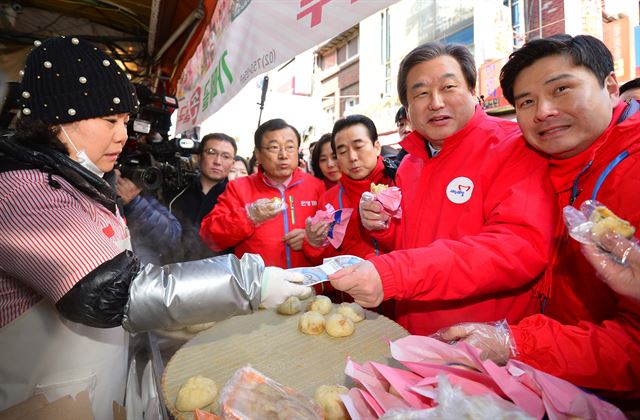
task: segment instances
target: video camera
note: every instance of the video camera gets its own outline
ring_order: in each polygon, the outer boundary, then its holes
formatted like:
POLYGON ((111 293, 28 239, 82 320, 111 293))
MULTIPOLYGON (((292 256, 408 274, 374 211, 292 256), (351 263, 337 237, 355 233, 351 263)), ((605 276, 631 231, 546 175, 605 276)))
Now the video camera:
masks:
POLYGON ((128 141, 118 161, 118 168, 123 176, 134 182, 137 186, 154 194, 162 201, 166 201, 190 183, 197 174, 190 155, 196 153, 197 143, 193 139, 183 138, 168 139, 168 132, 171 126, 170 115, 177 107, 177 101, 174 97, 154 95, 146 86, 135 84, 136 90, 140 103, 140 110, 137 115, 130 120, 128 127, 128 141))

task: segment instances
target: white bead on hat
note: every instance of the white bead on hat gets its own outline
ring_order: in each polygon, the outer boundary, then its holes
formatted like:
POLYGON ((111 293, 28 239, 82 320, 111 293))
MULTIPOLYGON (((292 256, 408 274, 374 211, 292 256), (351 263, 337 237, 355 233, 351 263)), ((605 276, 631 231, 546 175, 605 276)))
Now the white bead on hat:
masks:
POLYGON ((68 38, 63 37, 34 42, 35 47, 27 58, 27 64, 21 72, 23 76, 21 93, 23 106, 23 115, 49 123, 63 123, 115 114, 135 112, 138 108, 137 95, 128 75, 101 50, 92 44, 76 37, 68 38))

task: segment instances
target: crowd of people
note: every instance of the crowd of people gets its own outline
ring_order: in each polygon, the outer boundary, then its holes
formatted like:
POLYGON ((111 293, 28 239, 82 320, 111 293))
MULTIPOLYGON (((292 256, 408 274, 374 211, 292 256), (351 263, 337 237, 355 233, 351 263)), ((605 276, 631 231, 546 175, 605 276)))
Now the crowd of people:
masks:
MULTIPOLYGON (((100 363, 97 374, 104 396, 94 401, 94 413, 102 413, 107 400, 122 400, 124 333, 216 320, 278 304, 291 295, 306 296, 312 292, 290 268, 318 265, 327 257, 352 254, 365 260, 328 276, 331 281, 316 286, 316 292, 381 310, 413 334, 430 335, 450 342, 467 341, 500 365, 514 358, 594 392, 625 409, 637 409, 640 398, 640 248, 636 239, 608 231, 582 244, 569 235, 562 210, 595 200, 635 227, 640 226, 640 209, 633 198, 640 189, 640 78, 619 87, 610 51, 595 37, 562 35, 530 41, 512 54, 500 73, 501 91, 515 110, 516 122, 489 116, 479 103, 475 92, 477 72, 472 53, 464 46, 429 42, 412 49, 400 63, 397 86, 401 106, 395 119, 401 141, 399 153, 384 153, 374 121, 362 114, 343 117, 311 146, 310 172, 302 170, 299 131, 284 119, 267 120, 255 131, 253 164, 238 156, 236 141, 226 133, 204 135, 198 149, 199 175, 164 206, 112 169, 126 139, 127 115, 138 107, 134 89, 112 59, 82 39, 58 38, 39 43, 29 55, 22 84, 24 109, 16 135, 0 142, 0 344, 13 361, 1 364, 0 409, 26 399, 42 376, 100 363), (30 363, 23 349, 36 343, 42 351, 63 340, 66 346, 97 349, 91 352, 72 351, 56 355, 55 366, 30 363), (370 194, 372 183, 399 189, 401 213, 393 214, 370 194), (316 214, 330 209, 348 211, 345 220, 318 220, 316 214), (347 223, 340 241, 332 236, 337 223, 347 223)), ((64 380, 78 382, 78 373, 68 374, 64 380)))

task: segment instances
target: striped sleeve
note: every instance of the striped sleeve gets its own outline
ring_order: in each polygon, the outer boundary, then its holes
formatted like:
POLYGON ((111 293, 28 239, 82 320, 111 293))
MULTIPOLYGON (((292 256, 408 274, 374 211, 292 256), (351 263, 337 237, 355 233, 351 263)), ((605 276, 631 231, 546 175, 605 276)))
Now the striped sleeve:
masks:
POLYGON ((0 174, 0 268, 5 275, 16 280, 52 302, 56 302, 81 279, 101 264, 119 254, 118 241, 127 237, 126 228, 119 218, 74 188, 61 178, 53 177, 62 187, 57 189, 47 183, 47 176, 37 171, 13 171, 0 174))

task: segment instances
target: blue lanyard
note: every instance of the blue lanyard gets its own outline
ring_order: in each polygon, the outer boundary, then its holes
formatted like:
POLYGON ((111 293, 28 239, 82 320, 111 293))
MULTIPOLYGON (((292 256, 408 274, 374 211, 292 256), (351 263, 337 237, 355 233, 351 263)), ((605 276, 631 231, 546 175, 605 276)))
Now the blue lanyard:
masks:
POLYGON ((591 199, 595 201, 600 188, 611 171, 624 159, 629 156, 628 150, 624 150, 612 161, 608 165, 605 169, 600 175, 597 181, 592 194, 591 199))
MULTIPOLYGON (((339 191, 338 202, 340 210, 341 209, 343 208, 343 194, 344 188, 341 184, 339 191)), ((373 244, 375 252, 375 255, 378 256, 379 254, 379 249, 377 240, 373 239, 373 244)), ((353 210, 359 211, 359 209, 355 209, 353 210)))
POLYGON ((569 205, 572 205, 580 192, 578 189, 578 186, 579 180, 582 174, 588 170, 591 166, 594 160, 590 160, 586 166, 578 173, 573 183, 571 196, 569 201, 569 205))
MULTIPOLYGON (((626 149, 610 162, 604 170, 600 175, 597 181, 591 196, 591 200, 596 200, 599 190, 607 177, 614 168, 624 159, 630 155, 626 149)), ((573 182, 572 191, 570 199, 569 204, 572 205, 580 192, 578 188, 579 180, 581 176, 585 172, 590 168, 593 163, 592 159, 577 175, 573 182)))

